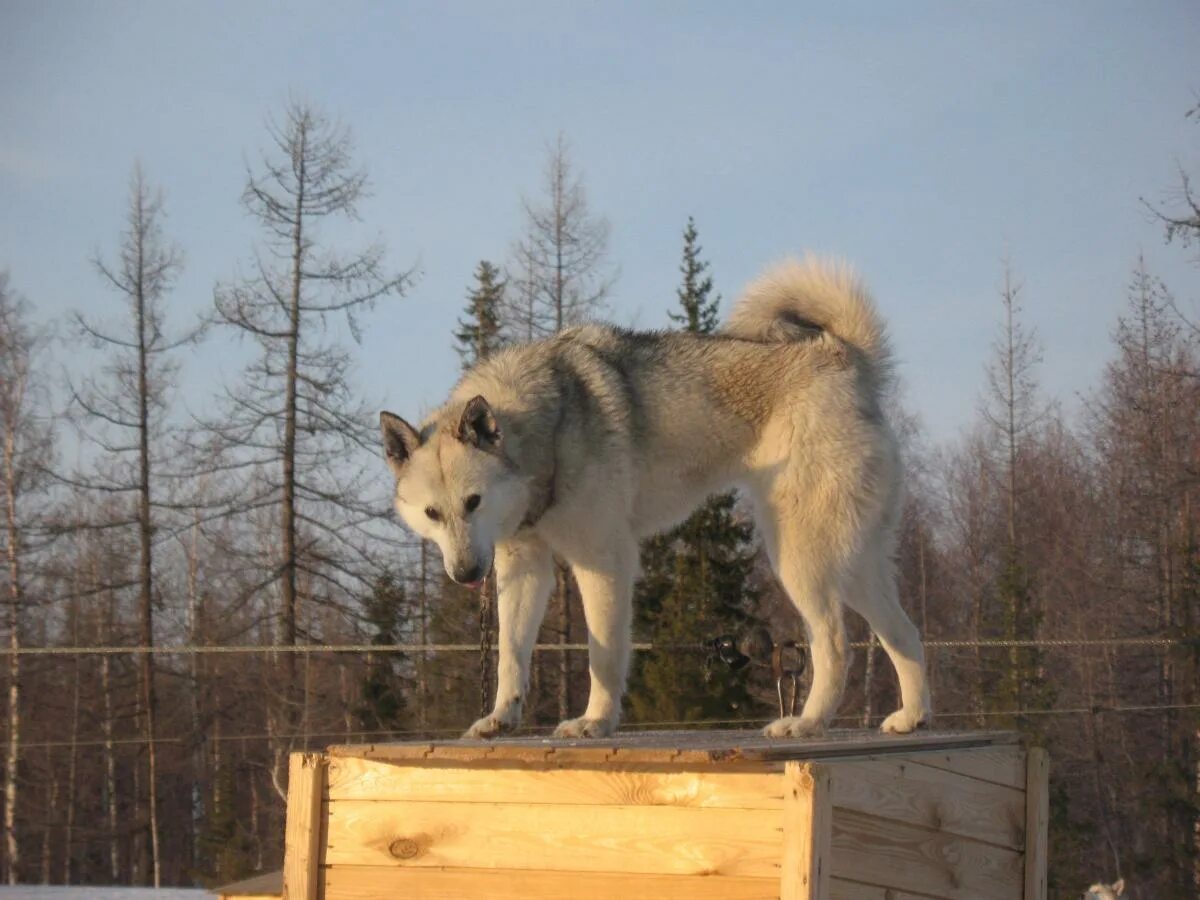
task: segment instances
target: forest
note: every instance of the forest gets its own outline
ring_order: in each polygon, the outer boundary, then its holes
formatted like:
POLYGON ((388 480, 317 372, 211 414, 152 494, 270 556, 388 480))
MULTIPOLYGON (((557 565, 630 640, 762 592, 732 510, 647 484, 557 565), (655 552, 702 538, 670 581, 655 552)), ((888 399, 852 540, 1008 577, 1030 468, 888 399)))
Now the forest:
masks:
MULTIPOLYGON (((263 153, 248 160, 240 214, 253 222, 259 239, 221 273, 205 309, 182 308, 174 290, 185 253, 171 238, 167 202, 148 168, 133 166, 125 209, 113 209, 110 240, 93 257, 96 293, 75 316, 49 322, 21 289, 20 260, 0 258, 0 484, 4 485, 3 570, 4 793, 0 868, 7 883, 184 885, 221 883, 281 864, 288 752, 336 743, 458 735, 489 703, 494 664, 494 595, 449 582, 436 549, 405 534, 389 509, 391 482, 379 447, 377 397, 366 390, 354 351, 378 304, 408 302, 419 272, 396 266, 383 242, 344 246, 371 185, 348 126, 309 103, 291 102, 266 120, 263 153), (232 341, 245 364, 201 402, 180 403, 181 354, 232 341), (85 350, 102 362, 81 372, 62 363, 85 350)), ((888 401, 906 452, 907 495, 898 568, 903 603, 926 639, 938 728, 1014 729, 1051 752, 1051 894, 1122 876, 1144 897, 1193 897, 1200 883, 1200 317, 1195 284, 1167 285, 1140 261, 1128 273, 1125 311, 1111 323, 1103 375, 1069 411, 1039 377, 1044 348, 1024 313, 1038 286, 1023 283, 1018 260, 997 259, 994 344, 977 373, 981 400, 955 441, 931 443, 898 385, 888 401)), ((771 576, 747 512, 735 492, 712 498, 685 523, 643 545, 633 663, 623 728, 757 727, 775 714, 775 685, 761 666, 732 670, 712 651, 713 638, 765 628, 778 640, 803 637, 800 621, 771 576)), ((460 327, 438 339, 467 366, 509 343, 537 339, 603 313, 620 271, 609 251, 610 228, 561 135, 547 144, 536 195, 514 198, 523 224, 505 259, 484 259, 462 277, 460 327)), ((526 729, 546 729, 581 708, 587 688, 586 629, 570 575, 562 567, 536 655, 526 729)), ((716 292, 697 223, 681 210, 678 292, 661 300, 673 328, 715 332, 729 303, 716 292)), ((862 621, 849 617, 856 654, 838 728, 874 727, 896 705, 894 673, 862 621)), ((1167 204, 1143 203, 1168 244, 1200 261, 1200 201, 1183 170, 1167 204)))

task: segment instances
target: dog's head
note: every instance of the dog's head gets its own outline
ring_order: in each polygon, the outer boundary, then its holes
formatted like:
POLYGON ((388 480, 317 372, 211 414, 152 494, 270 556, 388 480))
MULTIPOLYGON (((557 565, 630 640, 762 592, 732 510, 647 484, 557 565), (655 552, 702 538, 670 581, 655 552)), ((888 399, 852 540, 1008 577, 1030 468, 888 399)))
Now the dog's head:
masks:
POLYGON ((458 583, 474 586, 486 576, 493 562, 495 543, 512 535, 520 526, 529 504, 529 487, 505 452, 505 435, 500 421, 485 398, 479 395, 462 405, 454 404, 444 409, 419 431, 391 412, 382 412, 380 417, 386 460, 396 478, 395 508, 399 516, 421 537, 438 543, 447 574, 458 583))
POLYGON ((1125 883, 1122 878, 1110 885, 1101 883, 1093 884, 1083 896, 1083 900, 1116 900, 1124 894, 1125 883))

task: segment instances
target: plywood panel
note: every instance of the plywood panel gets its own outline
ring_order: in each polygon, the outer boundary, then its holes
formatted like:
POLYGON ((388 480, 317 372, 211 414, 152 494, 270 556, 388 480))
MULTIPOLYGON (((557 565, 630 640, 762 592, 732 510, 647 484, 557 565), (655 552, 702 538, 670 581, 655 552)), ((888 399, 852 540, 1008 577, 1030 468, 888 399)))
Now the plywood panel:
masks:
POLYGON ((754 878, 718 876, 673 876, 601 872, 583 873, 534 870, 431 869, 353 866, 334 866, 321 871, 323 900, 395 900, 402 897, 418 897, 430 900, 462 900, 466 898, 486 898, 490 900, 528 900, 532 898, 584 897, 588 900, 749 900, 778 900, 779 884, 777 878, 754 878))
POLYGON ((879 818, 835 807, 833 819, 833 876, 954 900, 1016 900, 1022 896, 1023 885, 1022 856, 1011 850, 891 820, 879 818))
POLYGON ((428 766, 414 763, 409 765, 350 758, 332 758, 329 763, 327 798, 334 801, 358 799, 427 801, 627 805, 780 809, 783 796, 783 773, 719 772, 657 772, 618 767, 599 769, 504 769, 428 766))
POLYGON ((781 846, 781 815, 762 810, 704 809, 646 806, 598 806, 420 802, 382 802, 347 800, 328 803, 326 864, 335 865, 371 865, 630 872, 697 875, 709 874, 778 877, 781 846))
POLYGON ((872 815, 906 822, 1019 850, 1023 849, 1025 829, 1025 796, 1023 791, 944 770, 888 759, 835 763, 831 765, 833 805, 872 815))
POLYGON ((930 900, 930 895, 924 894, 919 895, 886 887, 838 878, 833 878, 830 884, 830 900, 930 900))
POLYGON ((927 752, 908 757, 909 761, 922 765, 933 767, 1021 790, 1025 790, 1025 775, 1024 754, 1019 746, 1009 746, 927 752))

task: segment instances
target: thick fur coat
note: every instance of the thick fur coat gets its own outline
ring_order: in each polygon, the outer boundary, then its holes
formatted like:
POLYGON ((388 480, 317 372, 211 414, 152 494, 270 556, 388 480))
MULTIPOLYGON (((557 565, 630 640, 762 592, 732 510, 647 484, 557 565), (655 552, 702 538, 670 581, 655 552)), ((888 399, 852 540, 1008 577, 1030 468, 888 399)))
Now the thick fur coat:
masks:
POLYGON ((508 349, 469 370, 444 404, 417 429, 391 413, 381 414, 385 451, 396 480, 396 510, 411 529, 439 545, 450 577, 474 585, 495 565, 499 591, 498 680, 495 708, 466 733, 477 738, 497 735, 520 722, 535 638, 554 584, 554 555, 569 563, 579 586, 588 627, 591 692, 583 716, 559 724, 559 736, 604 736, 618 723, 630 652, 633 584, 638 567, 638 540, 680 522, 711 494, 737 485, 750 501, 771 565, 806 624, 813 666, 812 685, 801 715, 776 720, 765 731, 772 736, 817 734, 828 725, 840 702, 849 655, 842 613, 846 606, 865 616, 892 660, 900 681, 902 707, 883 721, 884 731, 908 732, 932 717, 921 640, 899 603, 893 563, 903 486, 897 444, 883 411, 890 362, 885 332, 867 292, 848 267, 810 259, 780 263, 748 286, 722 332, 710 336, 671 332, 640 333, 602 325, 579 326, 542 341, 508 349))

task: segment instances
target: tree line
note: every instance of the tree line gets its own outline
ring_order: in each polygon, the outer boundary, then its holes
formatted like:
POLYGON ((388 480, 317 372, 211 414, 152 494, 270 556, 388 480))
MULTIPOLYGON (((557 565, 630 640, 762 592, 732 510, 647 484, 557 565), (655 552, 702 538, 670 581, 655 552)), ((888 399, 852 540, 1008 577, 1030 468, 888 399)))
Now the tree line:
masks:
MULTIPOLYGON (((414 272, 393 266, 382 243, 345 250, 346 221, 356 219, 370 186, 348 129, 310 104, 291 103, 267 123, 268 148, 247 170, 241 201, 260 238, 217 284, 205 310, 181 309, 174 290, 186 258, 169 236, 164 197, 135 166, 114 250, 94 258, 97 298, 64 322, 41 322, 16 287, 20 272, 0 276, 0 429, 3 445, 6 694, 2 869, 7 882, 183 884, 227 881, 281 862, 287 753, 333 743, 459 733, 489 699, 495 589, 472 593, 446 579, 436 552, 389 521, 389 479, 378 455, 375 413, 356 377, 354 344, 378 302, 413 303, 414 272), (233 337, 247 352, 247 365, 192 415, 177 401, 183 348, 233 337), (97 363, 80 376, 56 377, 58 353, 88 347, 97 363), (309 651, 315 645, 365 645, 361 652, 309 651), (94 647, 92 654, 29 652, 94 647)), ((1051 882, 1061 890, 1120 875, 1143 896, 1186 896, 1200 881, 1200 510, 1200 330, 1186 306, 1139 260, 1133 265, 1103 374, 1071 416, 1039 382, 1042 346, 1023 311, 1040 296, 1007 260, 998 269, 996 329, 977 410, 957 440, 933 447, 896 391, 889 402, 907 453, 908 487, 898 568, 903 601, 925 637, 940 725, 1016 729, 1052 750, 1051 882)), ((752 725, 775 715, 775 684, 761 664, 731 671, 707 644, 721 634, 799 637, 800 621, 773 579, 736 492, 714 497, 678 528, 644 543, 634 636, 653 647, 636 655, 625 713, 630 727, 752 725)), ((522 225, 505 259, 482 260, 465 277, 465 307, 448 343, 466 367, 511 343, 536 339, 604 313, 618 272, 609 254, 610 223, 595 211, 564 136, 548 145, 538 193, 521 199, 522 225)), ((568 716, 587 696, 585 653, 538 650, 526 724, 541 728, 568 716)), ((683 227, 678 296, 664 304, 673 327, 710 334, 723 314, 694 220, 683 227)), ((861 621, 850 624, 859 647, 839 726, 875 725, 896 703, 894 679, 861 621)), ((563 566, 539 644, 575 644, 587 639, 576 591, 563 566)), ((1200 242, 1200 209, 1185 177, 1176 206, 1148 208, 1185 252, 1200 242)))

